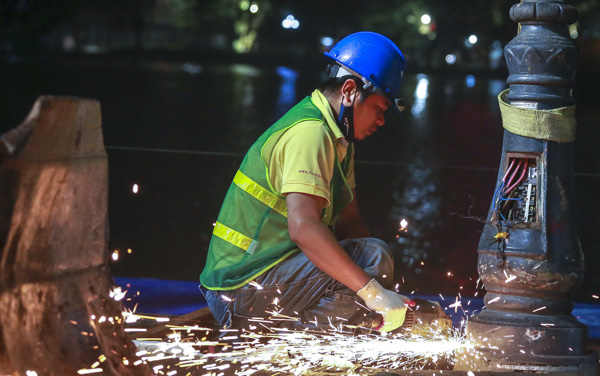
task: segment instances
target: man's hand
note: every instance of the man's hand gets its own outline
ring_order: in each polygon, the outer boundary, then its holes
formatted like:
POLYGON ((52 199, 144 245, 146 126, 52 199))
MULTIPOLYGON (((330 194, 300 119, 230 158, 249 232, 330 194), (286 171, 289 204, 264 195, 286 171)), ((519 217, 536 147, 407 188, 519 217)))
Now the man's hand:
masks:
POLYGON ((384 320, 384 324, 381 330, 383 332, 389 332, 401 326, 404 322, 407 309, 405 302, 411 300, 391 290, 386 289, 378 283, 375 279, 371 279, 364 287, 357 292, 358 296, 364 300, 368 308, 383 315, 384 320))

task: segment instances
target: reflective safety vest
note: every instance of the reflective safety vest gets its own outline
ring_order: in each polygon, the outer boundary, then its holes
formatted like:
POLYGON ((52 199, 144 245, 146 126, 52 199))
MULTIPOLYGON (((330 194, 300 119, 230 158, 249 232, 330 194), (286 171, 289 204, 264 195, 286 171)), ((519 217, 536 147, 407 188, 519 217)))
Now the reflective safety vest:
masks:
MULTIPOLYGON (((287 220, 287 207, 285 197, 275 190, 270 182, 267 161, 271 155, 274 146, 282 135, 293 126, 302 126, 302 121, 320 121, 327 130, 332 146, 334 137, 321 112, 313 103, 309 96, 295 106, 263 134, 248 151, 228 190, 212 234, 205 268, 200 276, 200 282, 209 290, 232 290, 243 286, 292 254, 299 250, 296 244, 290 239, 287 220)), ((330 185, 330 205, 322 211, 322 222, 332 230, 338 215, 353 199, 351 191, 345 178, 352 158, 352 144, 350 144, 345 158, 340 162, 334 148, 335 164, 330 185)))

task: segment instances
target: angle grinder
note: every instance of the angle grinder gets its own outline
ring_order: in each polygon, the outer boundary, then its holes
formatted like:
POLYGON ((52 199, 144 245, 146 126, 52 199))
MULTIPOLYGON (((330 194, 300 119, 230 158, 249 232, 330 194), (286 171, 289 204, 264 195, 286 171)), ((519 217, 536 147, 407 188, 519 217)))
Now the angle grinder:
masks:
MULTIPOLYGON (((452 322, 448 315, 443 310, 438 302, 415 298, 407 303, 408 308, 403 325, 391 332, 400 334, 405 333, 411 333, 425 336, 440 333, 452 329, 452 322)), ((382 315, 376 312, 370 312, 358 326, 364 328, 374 330, 379 330, 383 325, 384 320, 382 315)))

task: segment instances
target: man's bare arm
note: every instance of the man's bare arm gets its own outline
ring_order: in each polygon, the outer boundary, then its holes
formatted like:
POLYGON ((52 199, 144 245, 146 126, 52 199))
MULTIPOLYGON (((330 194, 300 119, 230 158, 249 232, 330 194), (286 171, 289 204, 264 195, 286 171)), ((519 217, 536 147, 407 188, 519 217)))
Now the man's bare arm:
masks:
POLYGON ((336 237, 340 240, 351 238, 361 238, 372 237, 366 224, 359 211, 356 198, 356 192, 353 188, 353 193, 354 199, 340 214, 337 221, 335 231, 336 237))
POLYGON ((306 255, 318 268, 355 292, 364 287, 371 279, 361 267, 357 265, 340 245, 335 237, 331 232, 321 221, 321 213, 324 203, 324 198, 300 193, 289 193, 286 198, 288 211, 288 227, 291 238, 306 255))

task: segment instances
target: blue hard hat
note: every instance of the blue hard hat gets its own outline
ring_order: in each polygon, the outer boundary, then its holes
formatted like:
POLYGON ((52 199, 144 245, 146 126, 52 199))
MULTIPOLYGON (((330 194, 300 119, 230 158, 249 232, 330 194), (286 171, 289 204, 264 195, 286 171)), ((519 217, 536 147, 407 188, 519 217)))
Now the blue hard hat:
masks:
POLYGON ((361 76, 367 87, 372 84, 378 93, 388 98, 394 107, 398 110, 399 103, 397 99, 403 80, 403 75, 405 67, 405 59, 399 48, 389 38, 374 32, 357 32, 346 37, 339 41, 329 52, 325 52, 325 55, 332 59, 344 68, 347 68, 361 76))

